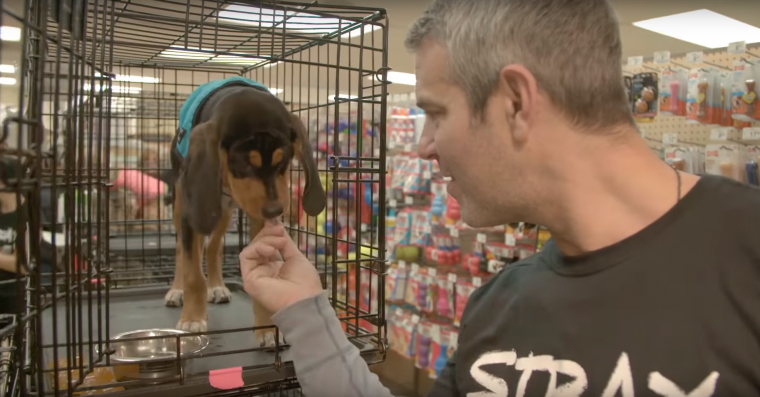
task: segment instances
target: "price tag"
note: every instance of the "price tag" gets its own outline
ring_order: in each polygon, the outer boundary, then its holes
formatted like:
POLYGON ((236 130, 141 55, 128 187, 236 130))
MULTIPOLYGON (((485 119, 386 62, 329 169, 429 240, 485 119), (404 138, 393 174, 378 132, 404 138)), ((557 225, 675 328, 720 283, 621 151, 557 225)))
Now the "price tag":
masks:
POLYGON ((451 227, 450 230, 450 235, 455 238, 458 238, 459 236, 459 230, 455 227, 451 227))
POLYGON ((742 131, 742 140, 751 141, 755 141, 760 140, 760 128, 744 128, 742 131))
POLYGON ((654 53, 654 62, 658 64, 666 64, 670 62, 670 52, 668 51, 659 51, 654 53))
POLYGON ((694 52, 690 52, 686 54, 686 62, 690 64, 699 64, 703 63, 703 52, 701 51, 696 51, 694 52))
POLYGON ((396 145, 394 141, 389 141, 387 144, 387 148, 390 150, 395 149, 396 145))
POLYGON ((413 145, 408 143, 404 145, 404 151, 407 152, 412 152, 413 150, 413 145))
POLYGON ((403 315, 403 310, 401 308, 397 308, 396 310, 395 308, 395 315, 399 317, 402 317, 403 315))
POLYGON ((511 233, 506 233, 505 236, 505 244, 510 247, 514 247, 516 244, 516 240, 513 234, 511 233))
POLYGON ((436 268, 430 267, 428 269, 428 275, 432 277, 436 277, 437 276, 437 272, 436 268))
POLYGON ((747 49, 746 48, 746 42, 744 41, 739 41, 741 42, 736 42, 728 44, 728 52, 734 54, 742 54, 746 53, 747 49))
POLYGON ((479 243, 483 243, 483 244, 487 242, 487 238, 485 234, 482 233, 478 233, 476 237, 476 241, 479 243))
POLYGON ((406 262, 404 261, 398 261, 398 265, 399 269, 406 269, 406 262))
POLYGON ((391 199, 390 201, 389 199, 389 207, 392 208, 396 208, 397 206, 397 201, 395 199, 391 199))
POLYGON ((662 143, 666 145, 677 145, 678 143, 678 134, 676 133, 664 133, 662 136, 662 143))
POLYGON ((412 314, 412 319, 411 319, 413 324, 418 324, 420 320, 420 316, 416 314, 414 314, 413 316, 412 314))
POLYGON ((426 179, 431 179, 432 177, 432 173, 429 171, 424 171, 423 174, 423 178, 426 179))
POLYGON ((629 57, 627 61, 627 66, 632 67, 639 66, 643 65, 643 56, 637 56, 633 57, 629 57))
POLYGON ((456 283, 457 279, 457 275, 454 273, 449 273, 448 276, 448 281, 452 283, 456 283))
POLYGON ((406 196, 404 200, 405 204, 410 205, 412 205, 414 201, 413 197, 411 196, 406 196))
POLYGON ((423 227, 423 232, 428 234, 432 232, 430 224, 424 224, 423 227))
POLYGON ((472 280, 472 284, 477 288, 478 288, 482 285, 482 281, 480 277, 473 277, 472 280))
POLYGON ((415 263, 412 263, 411 268, 411 273, 413 274, 417 274, 419 270, 419 265, 415 263))
POLYGON ((712 129, 711 132, 710 139, 716 141, 726 141, 728 137, 727 136, 727 130, 722 128, 715 128, 717 129, 712 129))

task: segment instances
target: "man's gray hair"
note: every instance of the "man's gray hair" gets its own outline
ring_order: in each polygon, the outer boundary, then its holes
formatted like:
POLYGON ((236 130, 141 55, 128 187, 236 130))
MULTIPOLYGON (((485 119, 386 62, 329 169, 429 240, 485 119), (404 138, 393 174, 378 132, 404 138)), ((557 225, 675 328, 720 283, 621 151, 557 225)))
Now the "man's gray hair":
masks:
POLYGON ((450 78, 463 88, 475 117, 481 116, 493 91, 497 87, 499 71, 508 64, 522 64, 536 77, 539 88, 547 92, 552 102, 576 125, 588 128, 603 128, 633 122, 622 75, 622 49, 618 20, 610 4, 605 0, 435 0, 411 28, 406 39, 406 47, 414 52, 427 38, 445 45, 449 54, 450 78))

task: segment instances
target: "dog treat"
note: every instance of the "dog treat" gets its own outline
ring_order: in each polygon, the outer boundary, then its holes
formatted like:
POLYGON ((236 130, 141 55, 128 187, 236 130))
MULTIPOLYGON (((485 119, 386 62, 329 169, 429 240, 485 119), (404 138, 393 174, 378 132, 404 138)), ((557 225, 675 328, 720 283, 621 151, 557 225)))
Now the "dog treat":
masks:
POLYGON ((700 118, 704 118, 707 114, 706 110, 706 106, 707 92, 709 85, 706 81, 700 81, 697 86, 698 90, 697 102, 698 106, 697 115, 700 118))

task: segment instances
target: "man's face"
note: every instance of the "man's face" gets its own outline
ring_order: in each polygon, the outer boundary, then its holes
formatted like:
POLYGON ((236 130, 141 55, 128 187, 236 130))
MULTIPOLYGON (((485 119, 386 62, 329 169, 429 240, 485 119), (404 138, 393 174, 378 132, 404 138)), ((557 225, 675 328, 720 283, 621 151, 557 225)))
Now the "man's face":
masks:
POLYGON ((419 152, 423 158, 437 159, 443 175, 453 178, 448 185, 448 192, 459 202, 462 219, 470 226, 481 227, 502 224, 520 219, 509 219, 519 215, 515 200, 520 193, 520 159, 513 149, 510 130, 503 104, 503 99, 496 93, 490 100, 482 118, 477 119, 471 114, 464 91, 450 80, 448 73, 448 52, 444 46, 429 40, 419 48, 416 55, 416 93, 418 105, 426 112, 426 120, 420 142, 419 152))

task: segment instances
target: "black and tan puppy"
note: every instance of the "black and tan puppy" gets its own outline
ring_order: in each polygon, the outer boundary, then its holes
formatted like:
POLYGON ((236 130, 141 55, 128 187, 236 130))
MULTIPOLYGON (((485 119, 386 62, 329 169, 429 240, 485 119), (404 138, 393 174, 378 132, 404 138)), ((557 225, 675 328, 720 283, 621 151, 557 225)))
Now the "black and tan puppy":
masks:
MULTIPOLYGON (((177 328, 193 332, 207 331, 207 302, 224 303, 231 299, 230 291, 224 285, 221 268, 223 238, 230 222, 231 211, 237 207, 242 209, 249 219, 251 240, 261 230, 266 220, 277 218, 286 213, 290 206, 290 160, 297 159, 305 171, 306 181, 303 196, 303 211, 314 217, 325 208, 326 198, 320 181, 305 127, 298 117, 290 113, 282 102, 267 90, 238 80, 223 83, 213 82, 217 87, 204 93, 201 99, 191 97, 180 115, 181 122, 192 111, 192 127, 189 131, 180 129, 173 143, 172 166, 176 176, 174 187, 174 221, 178 237, 175 279, 165 298, 166 306, 183 306, 177 328), (204 276, 201 266, 205 236, 210 236, 205 252, 208 280, 204 276)), ((272 326, 271 315, 254 301, 254 326, 272 326)), ((258 345, 270 347, 274 345, 274 331, 266 330, 255 333, 258 345)))

